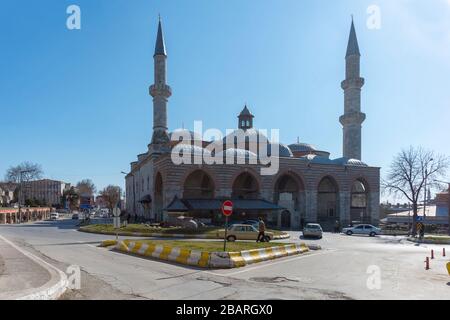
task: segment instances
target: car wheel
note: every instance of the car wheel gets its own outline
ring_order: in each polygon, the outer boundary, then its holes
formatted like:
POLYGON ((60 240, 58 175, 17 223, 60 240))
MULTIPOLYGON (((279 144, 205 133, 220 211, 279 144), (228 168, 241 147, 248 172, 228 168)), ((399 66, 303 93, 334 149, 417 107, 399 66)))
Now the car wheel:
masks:
POLYGON ((265 236, 264 241, 266 242, 270 242, 270 240, 271 240, 269 236, 265 236))
POLYGON ((374 232, 372 232, 368 235, 371 237, 375 237, 376 235, 376 233, 374 232))
POLYGON ((353 232, 349 230, 350 231, 348 231, 345 233, 350 236, 354 233, 353 232))
POLYGON ((227 239, 227 241, 232 242, 236 241, 236 237, 234 236, 228 236, 227 239))

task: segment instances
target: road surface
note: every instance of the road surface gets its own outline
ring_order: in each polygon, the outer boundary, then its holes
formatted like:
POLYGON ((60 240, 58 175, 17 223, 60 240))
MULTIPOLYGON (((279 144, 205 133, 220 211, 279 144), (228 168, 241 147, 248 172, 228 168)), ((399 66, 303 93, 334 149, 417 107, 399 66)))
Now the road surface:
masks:
POLYGON ((76 220, 61 220, 19 225, 0 225, 0 234, 14 243, 40 257, 64 272, 70 264, 81 267, 81 289, 70 291, 65 295, 65 299, 212 299, 365 299, 450 299, 450 278, 444 266, 449 259, 441 256, 442 246, 430 245, 419 245, 407 242, 403 237, 382 236, 373 238, 326 233, 321 240, 300 240, 300 232, 290 232, 291 238, 286 242, 303 242, 320 244, 324 249, 299 256, 294 256, 232 270, 204 270, 126 255, 97 247, 100 241, 113 238, 109 236, 84 233, 76 231, 76 220), (431 262, 431 270, 424 270, 424 260, 431 249, 435 249, 437 258, 431 262))

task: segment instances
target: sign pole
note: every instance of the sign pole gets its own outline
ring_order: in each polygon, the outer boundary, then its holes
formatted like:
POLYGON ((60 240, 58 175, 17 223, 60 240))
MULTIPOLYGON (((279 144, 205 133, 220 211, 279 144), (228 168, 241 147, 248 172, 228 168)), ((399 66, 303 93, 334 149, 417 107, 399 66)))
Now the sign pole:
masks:
POLYGON ((228 218, 231 214, 232 216, 233 208, 233 202, 229 200, 226 200, 222 205, 222 212, 224 216, 225 214, 225 223, 224 242, 224 253, 226 250, 227 237, 228 223, 228 218))
POLYGON ((227 235, 228 223, 228 216, 226 216, 225 221, 225 226, 224 241, 224 252, 226 252, 227 235))

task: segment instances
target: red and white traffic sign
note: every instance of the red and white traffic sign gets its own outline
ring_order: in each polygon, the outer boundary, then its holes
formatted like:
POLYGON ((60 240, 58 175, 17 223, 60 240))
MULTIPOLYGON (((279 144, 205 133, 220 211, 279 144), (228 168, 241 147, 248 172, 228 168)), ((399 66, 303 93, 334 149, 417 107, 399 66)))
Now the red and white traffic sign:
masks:
POLYGON ((222 213, 226 216, 231 216, 233 211, 233 202, 229 200, 228 200, 224 202, 222 206, 222 213))

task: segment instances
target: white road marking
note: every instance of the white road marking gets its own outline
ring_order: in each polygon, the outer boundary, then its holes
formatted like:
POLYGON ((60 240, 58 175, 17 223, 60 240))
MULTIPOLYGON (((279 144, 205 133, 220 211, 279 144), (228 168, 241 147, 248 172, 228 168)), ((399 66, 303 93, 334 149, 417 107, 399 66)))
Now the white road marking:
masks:
POLYGON ((290 258, 285 258, 281 260, 277 261, 269 262, 264 263, 258 266, 255 266, 250 268, 246 268, 242 270, 229 273, 224 273, 224 274, 207 271, 203 272, 206 273, 218 276, 230 276, 255 270, 276 265, 281 263, 285 263, 310 257, 314 257, 320 255, 331 253, 336 251, 340 251, 337 249, 327 249, 319 253, 307 254, 297 256, 290 258))

